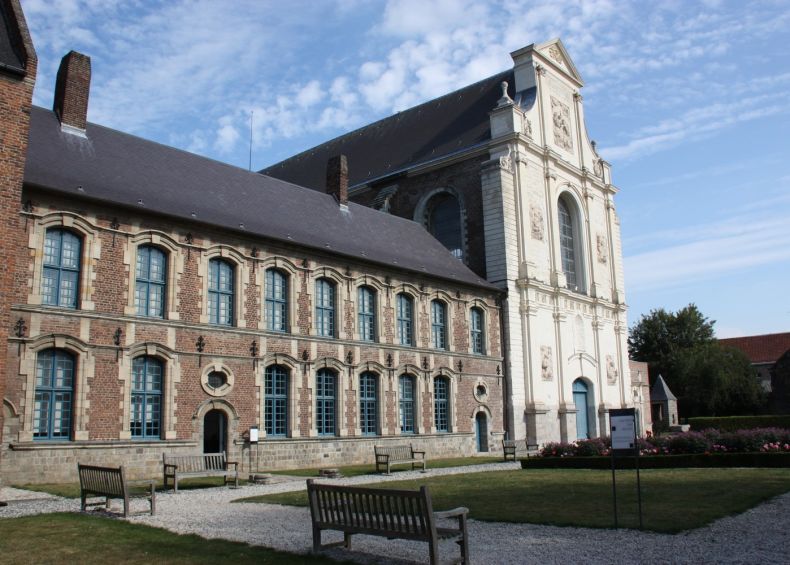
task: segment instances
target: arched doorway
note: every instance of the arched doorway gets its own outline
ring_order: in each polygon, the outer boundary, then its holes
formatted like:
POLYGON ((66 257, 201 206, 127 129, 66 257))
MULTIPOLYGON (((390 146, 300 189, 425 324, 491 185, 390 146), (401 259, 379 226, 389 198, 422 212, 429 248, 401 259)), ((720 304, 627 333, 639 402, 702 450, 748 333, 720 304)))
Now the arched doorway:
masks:
POLYGON ((227 417, 223 410, 214 409, 207 412, 204 417, 203 436, 203 453, 220 453, 226 451, 227 423, 227 417))
POLYGON ((591 433, 590 418, 593 412, 590 408, 591 402, 591 395, 588 385, 581 379, 577 379, 573 384, 573 395, 576 412, 576 417, 577 439, 586 439, 591 437, 591 433))
POLYGON ((478 412, 475 419, 476 438, 477 452, 489 452, 488 439, 488 431, 487 418, 485 412, 478 412))

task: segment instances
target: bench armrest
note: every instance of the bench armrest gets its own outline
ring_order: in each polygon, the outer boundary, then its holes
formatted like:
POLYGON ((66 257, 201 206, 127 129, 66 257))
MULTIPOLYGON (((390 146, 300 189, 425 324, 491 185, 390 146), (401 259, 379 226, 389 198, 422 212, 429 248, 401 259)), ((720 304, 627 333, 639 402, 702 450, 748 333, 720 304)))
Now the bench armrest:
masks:
POLYGON ((423 459, 425 456, 426 451, 421 451, 413 450, 412 453, 414 455, 421 455, 423 459))
POLYGON ((178 465, 176 464, 168 463, 164 463, 164 467, 166 471, 169 468, 176 470, 178 467, 178 465))
POLYGON ((465 507, 459 507, 454 509, 443 511, 434 512, 434 516, 439 519, 444 519, 448 518, 459 517, 468 514, 469 510, 465 507))
POLYGON ((237 471, 238 469, 238 462, 234 461, 227 461, 225 464, 226 470, 228 470, 232 465, 237 471))

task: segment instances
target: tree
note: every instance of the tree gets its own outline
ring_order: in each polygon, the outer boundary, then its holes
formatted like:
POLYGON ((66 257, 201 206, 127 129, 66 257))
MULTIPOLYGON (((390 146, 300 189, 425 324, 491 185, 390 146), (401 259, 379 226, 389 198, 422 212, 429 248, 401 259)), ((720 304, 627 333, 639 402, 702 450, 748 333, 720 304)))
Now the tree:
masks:
POLYGON ((652 363, 660 363, 669 358, 680 349, 686 349, 701 344, 714 342, 714 327, 715 321, 709 320, 700 312, 696 305, 692 303, 675 313, 669 312, 662 308, 652 311, 647 315, 643 315, 640 319, 631 329, 628 340, 629 353, 632 359, 652 363))

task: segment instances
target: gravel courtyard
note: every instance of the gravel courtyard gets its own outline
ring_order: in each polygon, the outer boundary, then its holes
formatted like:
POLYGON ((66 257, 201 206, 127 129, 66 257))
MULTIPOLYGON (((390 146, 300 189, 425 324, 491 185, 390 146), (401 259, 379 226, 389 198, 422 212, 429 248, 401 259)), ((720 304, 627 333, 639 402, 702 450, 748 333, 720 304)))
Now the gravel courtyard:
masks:
MULTIPOLYGON (((722 519, 706 527, 676 535, 649 533, 630 530, 607 530, 469 521, 471 561, 478 564, 555 563, 790 563, 790 492, 740 515, 722 519)), ((235 499, 271 493, 305 489, 304 479, 293 480, 284 479, 276 484, 244 486, 238 489, 216 488, 157 494, 157 515, 133 517, 130 521, 165 528, 176 533, 193 533, 208 538, 220 538, 262 545, 295 553, 308 553, 312 546, 309 510, 304 508, 248 503, 230 503, 235 499)), ((428 561, 428 546, 422 543, 358 535, 353 538, 353 552, 335 548, 327 553, 337 558, 366 563, 423 563, 428 561)), ((59 511, 79 511, 79 501, 4 487, 0 495, 10 505, 0 508, 0 518, 59 511)), ((365 483, 469 472, 469 467, 430 470, 425 475, 416 471, 400 472, 394 477, 365 476, 331 481, 343 484, 365 483)), ((498 463, 474 467, 477 472, 520 468, 518 463, 498 463)), ((442 545, 439 555, 443 562, 458 556, 458 547, 451 543, 442 545)), ((324 541, 336 538, 341 539, 339 532, 324 533, 324 541)), ((137 501, 141 510, 145 503, 137 501)))

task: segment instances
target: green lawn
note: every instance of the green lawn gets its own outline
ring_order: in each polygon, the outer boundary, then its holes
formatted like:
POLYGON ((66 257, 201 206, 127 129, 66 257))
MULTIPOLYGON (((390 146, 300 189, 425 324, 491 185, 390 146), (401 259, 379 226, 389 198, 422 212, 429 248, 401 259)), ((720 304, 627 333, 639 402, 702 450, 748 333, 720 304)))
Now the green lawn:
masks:
MULTIPOLYGON (((613 516, 611 472, 594 470, 518 470, 456 475, 372 484, 371 487, 415 489, 422 484, 430 486, 435 509, 444 510, 459 506, 468 506, 472 518, 480 520, 607 528, 613 526, 613 516)), ((790 490, 790 469, 697 469, 645 470, 641 473, 644 529, 660 532, 674 533, 699 527, 725 516, 740 513, 766 500, 790 490)), ((617 471, 619 523, 621 527, 638 527, 635 471, 617 471)), ((262 502, 295 505, 307 505, 306 493, 302 491, 242 499, 245 502, 262 502)))
POLYGON ((0 562, 17 564, 38 563, 86 563, 99 562, 116 564, 143 563, 172 564, 257 563, 284 565, 299 564, 334 564, 338 562, 323 557, 309 555, 301 556, 224 540, 209 540, 193 535, 176 535, 165 530, 104 517, 79 514, 61 513, 0 520, 0 562))
MULTIPOLYGON (((478 465, 504 461, 501 457, 468 457, 464 458, 456 458, 427 460, 426 467, 429 469, 478 465)), ((359 465, 337 467, 344 477, 352 477, 370 474, 377 474, 375 470, 375 464, 359 465)), ((305 469, 297 469, 277 471, 267 471, 274 474, 310 477, 317 477, 319 468, 309 468, 305 469)), ((411 471, 411 465, 404 465, 392 466, 392 473, 403 471, 411 471)))

